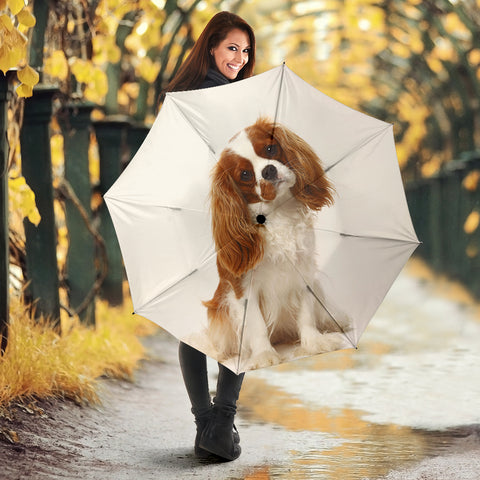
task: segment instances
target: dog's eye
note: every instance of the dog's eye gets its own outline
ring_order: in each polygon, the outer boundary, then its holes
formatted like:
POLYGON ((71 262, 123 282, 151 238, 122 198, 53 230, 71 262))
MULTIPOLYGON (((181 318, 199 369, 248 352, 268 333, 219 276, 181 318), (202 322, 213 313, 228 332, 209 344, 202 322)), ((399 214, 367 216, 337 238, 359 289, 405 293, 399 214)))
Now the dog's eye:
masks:
POLYGON ((253 172, 252 172, 248 170, 242 170, 241 175, 241 180, 247 182, 251 180, 252 180, 253 176, 253 172))
POLYGON ((267 157, 272 158, 277 156, 279 151, 279 149, 278 145, 274 144, 269 144, 264 147, 264 150, 267 157))

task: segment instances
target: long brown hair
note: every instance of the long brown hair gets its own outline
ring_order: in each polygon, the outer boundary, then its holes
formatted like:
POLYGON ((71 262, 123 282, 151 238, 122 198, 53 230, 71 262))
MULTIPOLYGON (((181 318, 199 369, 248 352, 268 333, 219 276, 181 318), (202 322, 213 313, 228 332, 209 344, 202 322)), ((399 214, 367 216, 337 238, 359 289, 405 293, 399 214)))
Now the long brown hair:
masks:
POLYGON ((248 35, 250 43, 250 49, 248 61, 238 74, 236 80, 238 80, 252 76, 255 62, 255 38, 253 30, 246 21, 237 15, 226 11, 218 13, 212 17, 195 43, 190 53, 164 91, 164 92, 189 90, 199 88, 207 75, 208 69, 215 66, 213 58, 210 54, 210 50, 215 47, 224 40, 230 31, 234 29, 239 29, 243 31, 248 35))

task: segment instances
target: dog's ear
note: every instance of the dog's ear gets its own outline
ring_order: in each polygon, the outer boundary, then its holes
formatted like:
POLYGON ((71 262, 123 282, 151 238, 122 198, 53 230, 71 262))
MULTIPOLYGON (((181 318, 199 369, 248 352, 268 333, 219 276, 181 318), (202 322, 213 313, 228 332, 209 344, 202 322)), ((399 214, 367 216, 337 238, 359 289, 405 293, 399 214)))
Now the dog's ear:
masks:
POLYGON ((275 137, 280 144, 290 167, 295 173, 297 179, 295 184, 291 190, 294 196, 312 210, 319 210, 325 206, 333 204, 334 189, 331 183, 327 178, 321 164, 320 160, 311 147, 300 137, 285 127, 277 124, 275 127, 275 137))
POLYGON ((213 171, 211 195, 212 225, 212 230, 217 252, 217 263, 219 270, 225 269, 236 277, 240 276, 251 269, 260 262, 263 257, 263 238, 259 230, 260 226, 251 222, 247 204, 243 196, 236 186, 234 181, 224 166, 224 153, 213 171))

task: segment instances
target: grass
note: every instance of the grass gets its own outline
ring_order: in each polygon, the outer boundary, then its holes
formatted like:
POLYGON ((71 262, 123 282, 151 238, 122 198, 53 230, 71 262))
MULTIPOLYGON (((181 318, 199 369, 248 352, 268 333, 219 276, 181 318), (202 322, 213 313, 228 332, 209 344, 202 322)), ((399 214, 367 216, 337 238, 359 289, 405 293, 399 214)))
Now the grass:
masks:
POLYGON ((103 376, 122 379, 131 379, 141 359, 145 358, 146 353, 139 337, 154 333, 158 327, 141 317, 131 314, 133 308, 127 303, 123 307, 111 308, 106 303, 98 301, 96 307, 96 328, 87 328, 76 319, 62 318, 62 335, 53 331, 45 320, 35 320, 28 314, 28 310, 16 299, 12 297, 10 311, 9 340, 5 353, 0 359, 0 408, 6 407, 13 402, 22 402, 34 399, 59 398, 69 398, 80 404, 99 403, 99 398, 97 390, 98 379, 103 376))

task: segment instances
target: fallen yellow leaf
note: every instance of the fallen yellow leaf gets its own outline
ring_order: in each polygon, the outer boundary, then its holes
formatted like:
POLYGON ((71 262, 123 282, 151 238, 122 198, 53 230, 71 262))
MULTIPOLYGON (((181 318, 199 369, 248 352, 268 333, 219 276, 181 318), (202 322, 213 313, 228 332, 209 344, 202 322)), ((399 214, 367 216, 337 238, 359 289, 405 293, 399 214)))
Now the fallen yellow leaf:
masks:
POLYGON ((5 439, 9 442, 13 444, 19 442, 19 438, 17 433, 15 431, 5 428, 1 428, 0 432, 5 439))

